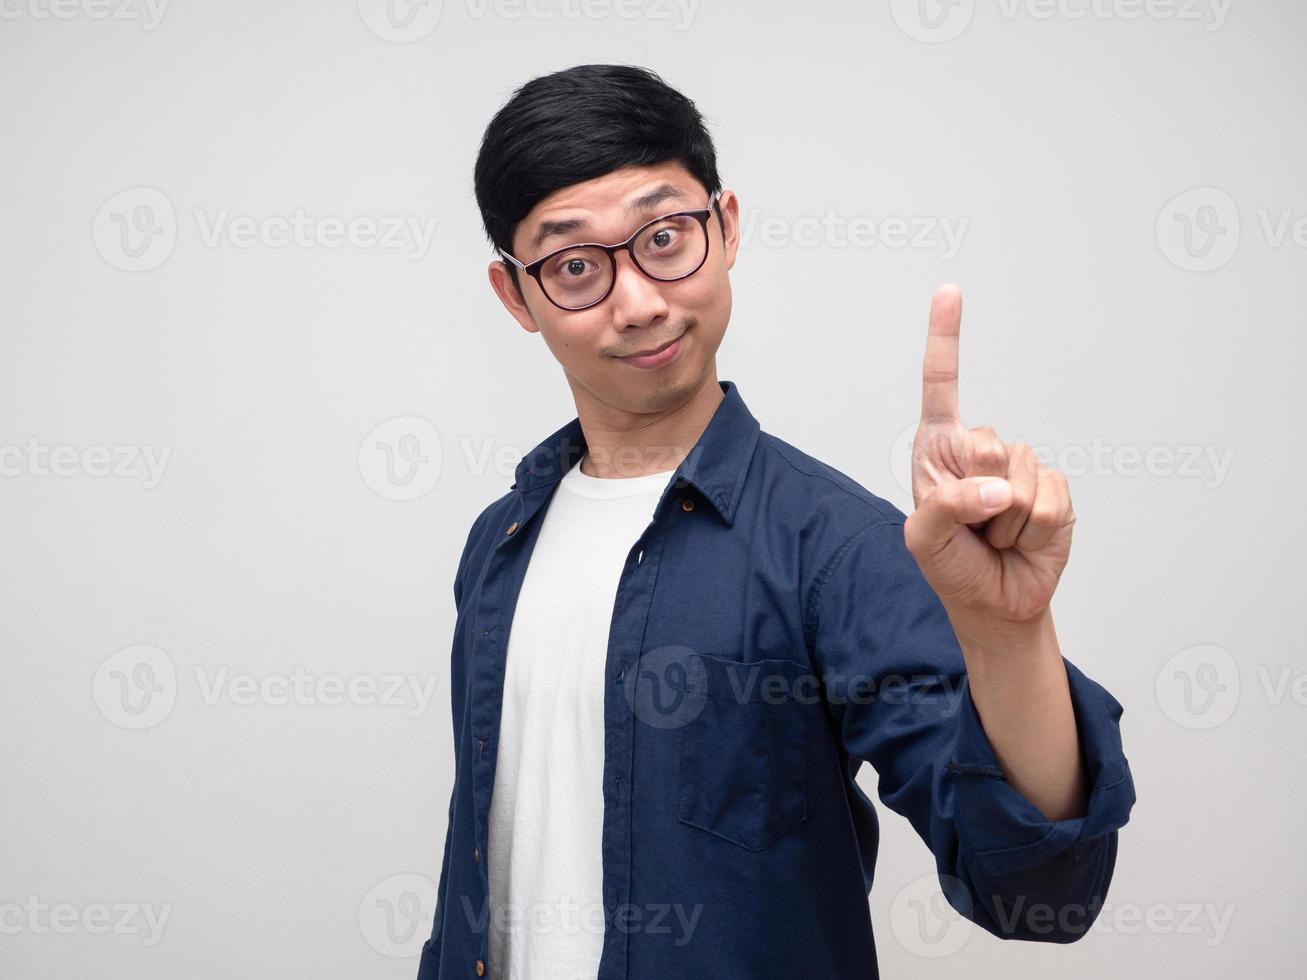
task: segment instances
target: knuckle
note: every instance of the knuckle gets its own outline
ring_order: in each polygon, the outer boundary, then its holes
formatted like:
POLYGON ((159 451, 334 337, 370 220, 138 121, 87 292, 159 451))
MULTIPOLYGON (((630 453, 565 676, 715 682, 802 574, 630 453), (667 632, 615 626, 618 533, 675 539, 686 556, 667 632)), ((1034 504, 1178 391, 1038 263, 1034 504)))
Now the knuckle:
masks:
POLYGON ((1061 511, 1055 507, 1041 503, 1036 503, 1031 510, 1029 518, 1030 522, 1041 528, 1057 526, 1061 511))

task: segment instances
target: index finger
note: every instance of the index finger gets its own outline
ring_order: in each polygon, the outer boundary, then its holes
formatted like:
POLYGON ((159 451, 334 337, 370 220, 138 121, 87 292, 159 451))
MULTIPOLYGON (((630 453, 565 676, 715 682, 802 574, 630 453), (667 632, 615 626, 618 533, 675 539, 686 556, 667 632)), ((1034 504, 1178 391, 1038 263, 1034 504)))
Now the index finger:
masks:
POLYGON ((923 367, 922 404, 922 420, 955 420, 959 418, 957 387, 959 338, 962 300, 960 289, 955 285, 947 284, 940 287, 934 295, 930 311, 929 328, 923 367))

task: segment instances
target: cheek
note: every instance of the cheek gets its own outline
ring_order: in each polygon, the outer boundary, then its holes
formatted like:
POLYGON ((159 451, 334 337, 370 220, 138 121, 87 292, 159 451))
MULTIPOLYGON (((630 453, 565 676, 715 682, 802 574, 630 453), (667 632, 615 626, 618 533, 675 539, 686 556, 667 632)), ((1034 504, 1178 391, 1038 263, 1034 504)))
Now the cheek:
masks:
POLYGON ((681 298, 683 305, 694 311, 705 311, 727 309, 730 303, 730 286, 725 267, 719 263, 710 263, 683 284, 687 289, 681 298))
POLYGON ((600 345, 600 341, 605 325, 600 319, 575 314, 570 317, 555 319, 540 328, 550 349, 558 356, 582 354, 591 352, 600 345))

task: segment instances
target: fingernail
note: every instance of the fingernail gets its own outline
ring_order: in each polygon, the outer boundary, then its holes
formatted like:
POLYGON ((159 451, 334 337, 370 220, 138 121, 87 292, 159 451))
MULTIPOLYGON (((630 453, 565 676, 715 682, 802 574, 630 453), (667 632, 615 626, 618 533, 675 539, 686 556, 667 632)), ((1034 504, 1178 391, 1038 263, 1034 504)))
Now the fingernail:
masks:
POLYGON ((1005 480, 995 479, 982 485, 979 491, 980 502, 987 507, 996 506, 1006 501, 1007 493, 1007 484, 1005 480))

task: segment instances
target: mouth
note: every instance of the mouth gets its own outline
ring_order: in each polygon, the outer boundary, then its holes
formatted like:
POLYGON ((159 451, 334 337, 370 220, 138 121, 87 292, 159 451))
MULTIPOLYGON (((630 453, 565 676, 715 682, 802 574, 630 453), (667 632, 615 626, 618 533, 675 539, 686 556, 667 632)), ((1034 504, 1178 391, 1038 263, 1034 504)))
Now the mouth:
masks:
POLYGON ((645 368, 660 367, 672 361, 679 352, 682 335, 657 347, 634 354, 622 356, 617 359, 634 366, 645 368))

